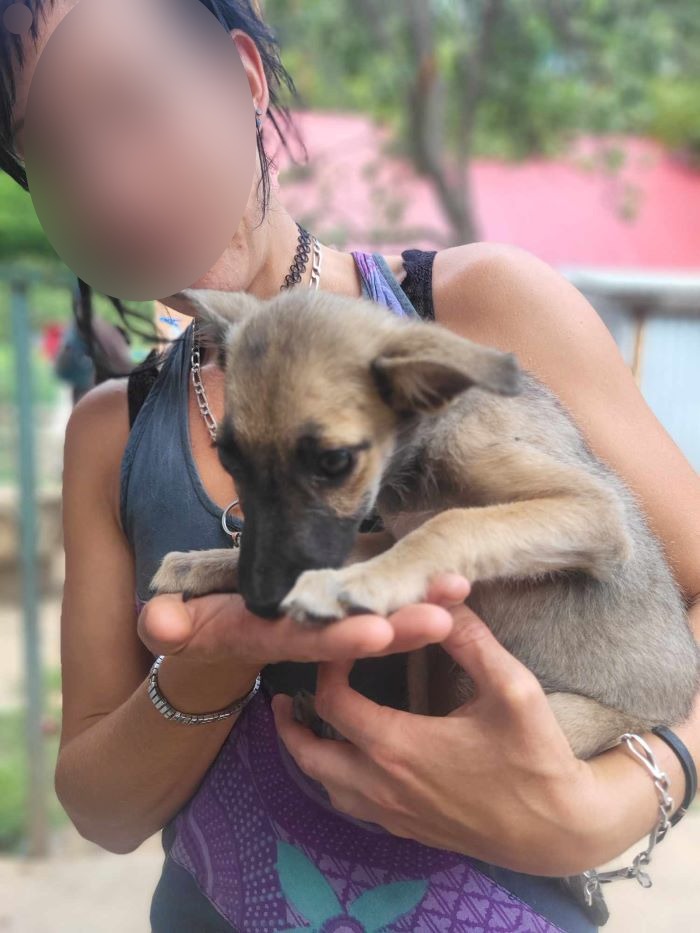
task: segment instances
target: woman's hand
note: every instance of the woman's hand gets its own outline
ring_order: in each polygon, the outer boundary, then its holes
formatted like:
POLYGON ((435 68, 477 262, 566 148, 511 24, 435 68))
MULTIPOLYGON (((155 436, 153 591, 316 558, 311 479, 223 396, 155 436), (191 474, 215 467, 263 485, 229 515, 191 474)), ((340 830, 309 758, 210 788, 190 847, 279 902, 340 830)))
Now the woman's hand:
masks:
MULTIPOLYGON (((313 661, 352 660, 363 657, 385 655, 414 650, 430 643, 442 641, 451 630, 453 621, 449 611, 434 603, 416 604, 401 608, 387 618, 375 615, 356 615, 318 629, 304 629, 287 616, 274 621, 258 617, 246 609, 242 597, 236 594, 214 594, 183 601, 179 594, 162 594, 152 598, 140 612, 137 627, 139 637, 154 655, 174 655, 192 661, 220 665, 238 661, 244 668, 259 669, 268 664, 283 661, 313 661)), ((441 575, 441 593, 448 600, 464 599, 469 590, 465 580, 452 574, 441 575)))
POLYGON ((376 704, 348 686, 349 661, 320 664, 315 704, 318 714, 348 739, 347 743, 322 739, 292 718, 292 699, 279 693, 272 701, 279 733, 301 769, 327 789, 332 804, 340 811, 380 825, 395 835, 413 838, 425 844, 468 854, 490 863, 528 873, 556 876, 574 874, 598 864, 600 835, 605 831, 601 818, 606 794, 592 766, 574 756, 535 676, 496 640, 483 621, 461 602, 451 610, 455 625, 441 645, 474 679, 476 690, 474 698, 445 717, 423 717, 376 704))

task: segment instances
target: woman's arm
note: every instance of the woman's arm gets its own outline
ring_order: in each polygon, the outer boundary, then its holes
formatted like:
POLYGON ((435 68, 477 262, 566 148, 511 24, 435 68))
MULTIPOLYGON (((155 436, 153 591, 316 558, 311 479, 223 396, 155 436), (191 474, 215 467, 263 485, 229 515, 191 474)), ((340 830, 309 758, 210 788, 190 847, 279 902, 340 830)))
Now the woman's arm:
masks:
MULTIPOLYGON (((63 712, 60 748, 55 775, 55 790, 63 806, 81 835, 114 852, 129 852, 164 825, 193 792, 239 717, 188 729, 165 719, 155 710, 147 694, 146 679, 153 658, 139 637, 135 607, 133 558, 118 523, 118 468, 128 432, 125 385, 112 379, 84 396, 72 413, 66 433, 63 478, 63 514, 66 569, 61 628, 63 712)), ((232 666, 230 658, 219 664, 193 662, 170 656, 163 664, 160 685, 172 704, 192 712, 221 708, 249 690, 258 670, 248 665, 232 666)))
MULTIPOLYGON (((549 386, 565 404, 593 451, 619 474, 637 496, 651 527, 664 547, 667 558, 689 606, 689 620, 700 643, 700 478, 648 406, 607 327, 586 298, 559 273, 526 251, 498 244, 480 243, 444 250, 435 257, 434 284, 436 319, 441 324, 470 339, 516 353, 521 365, 549 386)), ((616 747, 596 757, 591 763, 605 786, 609 809, 600 825, 600 855, 596 864, 613 858, 648 832, 657 812, 656 796, 647 773, 622 747, 616 747)), ((676 757, 664 742, 652 734, 643 735, 671 779, 675 806, 680 805, 685 778, 676 757)), ((700 770, 700 694, 690 720, 674 729, 688 747, 700 770)))
MULTIPOLYGON (((648 773, 626 752, 617 747, 595 757, 590 763, 604 787, 608 804, 597 835, 600 851, 592 865, 598 866, 614 858, 650 831, 658 816, 658 799, 653 789, 648 773)), ((651 747, 659 765, 669 776, 674 813, 680 806, 685 792, 685 777, 677 757, 666 743, 650 732, 642 736, 651 747)), ((682 725, 674 726, 673 730, 687 746, 700 770, 700 693, 698 693, 691 717, 682 725)), ((695 633, 696 640, 700 643, 700 602, 696 602, 689 611, 689 619, 695 633)))

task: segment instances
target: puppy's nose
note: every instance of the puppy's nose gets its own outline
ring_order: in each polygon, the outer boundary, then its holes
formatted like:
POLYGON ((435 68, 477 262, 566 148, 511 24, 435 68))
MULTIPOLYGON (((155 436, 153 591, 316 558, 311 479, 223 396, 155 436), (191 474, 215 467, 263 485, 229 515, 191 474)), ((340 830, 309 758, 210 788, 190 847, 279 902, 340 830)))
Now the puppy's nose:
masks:
POLYGON ((282 617, 283 615, 280 609, 280 602, 272 602, 264 604, 251 603, 246 601, 246 608, 252 613, 263 618, 270 619, 276 619, 282 617))

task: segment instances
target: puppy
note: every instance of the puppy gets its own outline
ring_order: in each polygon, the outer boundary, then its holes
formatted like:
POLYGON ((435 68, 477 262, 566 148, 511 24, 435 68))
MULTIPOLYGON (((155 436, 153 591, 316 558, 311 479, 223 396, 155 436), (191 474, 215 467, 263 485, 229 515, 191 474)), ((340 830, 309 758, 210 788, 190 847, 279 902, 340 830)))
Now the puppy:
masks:
MULTIPOLYGON (((246 522, 239 548, 166 554, 151 584, 153 592, 240 592, 249 610, 270 620, 287 613, 301 625, 326 625, 355 612, 387 613, 425 598, 429 580, 440 571, 456 571, 472 583, 466 603, 486 622, 503 645, 536 675, 576 756, 585 759, 617 743, 621 734, 686 720, 699 685, 700 659, 680 590, 634 495, 613 470, 593 454, 567 411, 551 391, 519 366, 515 356, 459 337, 438 324, 400 319, 373 301, 293 288, 265 302, 247 294, 189 290, 174 297, 175 306, 197 317, 202 343, 215 348, 225 375, 225 411, 215 442, 222 465, 234 476, 246 522), (384 550, 358 562, 359 524, 375 511, 384 522, 384 550)), ((438 645, 408 657, 409 708, 416 713, 444 715, 470 697, 474 685, 438 645)), ((296 715, 322 734, 343 737, 320 725, 310 695, 296 697, 296 715)))

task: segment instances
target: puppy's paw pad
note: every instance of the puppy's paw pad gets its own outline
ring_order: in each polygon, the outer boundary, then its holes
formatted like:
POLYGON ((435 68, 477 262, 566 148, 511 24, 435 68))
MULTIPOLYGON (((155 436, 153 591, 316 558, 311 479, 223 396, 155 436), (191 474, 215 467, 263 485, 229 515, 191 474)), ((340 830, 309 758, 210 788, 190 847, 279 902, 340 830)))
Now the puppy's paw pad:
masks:
POLYGON ((289 605, 283 604, 281 608, 282 612, 291 617, 299 627, 309 629, 319 629, 338 621, 343 617, 342 613, 335 615, 320 615, 310 611, 304 606, 296 602, 289 605))
POLYGON ((377 614, 377 611, 368 605, 358 603, 353 595, 347 591, 343 591, 338 594, 338 600, 344 611, 345 615, 350 616, 354 615, 377 614))

